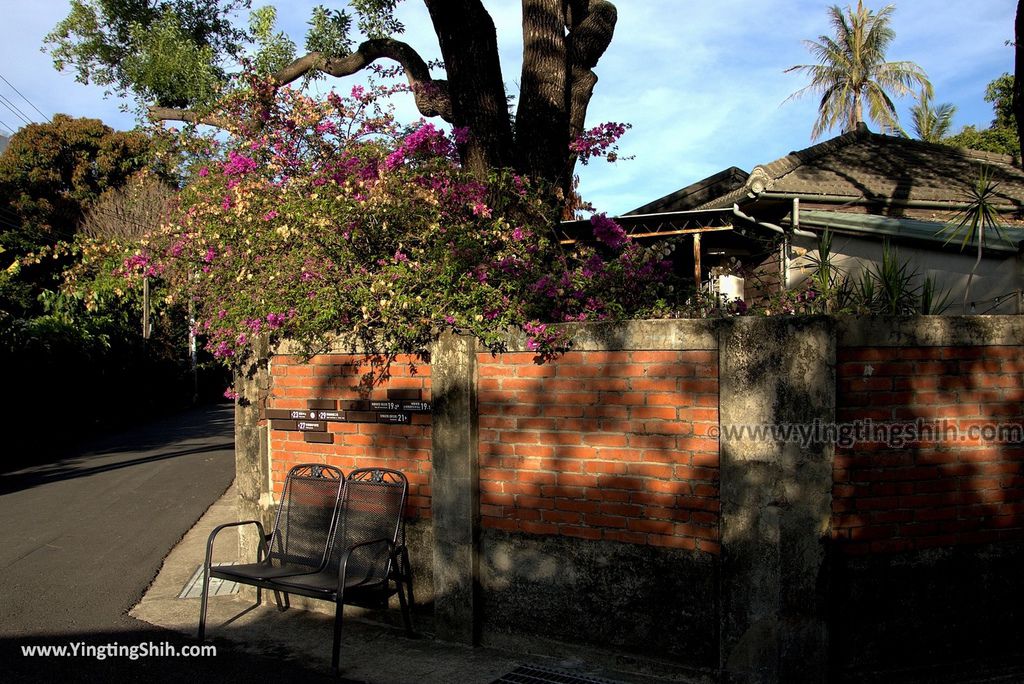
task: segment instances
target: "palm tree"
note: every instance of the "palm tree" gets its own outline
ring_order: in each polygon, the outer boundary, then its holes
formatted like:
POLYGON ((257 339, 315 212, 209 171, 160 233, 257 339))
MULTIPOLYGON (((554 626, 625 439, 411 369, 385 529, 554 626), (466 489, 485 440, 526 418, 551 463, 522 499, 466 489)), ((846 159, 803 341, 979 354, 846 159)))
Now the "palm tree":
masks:
POLYGON ((952 120, 956 110, 955 104, 945 103, 933 108, 932 98, 923 88, 918 98, 918 103, 911 107, 914 132, 920 140, 928 142, 937 143, 947 136, 952 125, 952 120))
POLYGON ((896 7, 888 5, 876 13, 865 8, 862 0, 858 0, 856 11, 848 6, 845 11, 838 6, 829 7, 828 13, 835 35, 831 37, 823 35, 816 41, 804 41, 818 64, 792 66, 785 72, 800 71, 810 75, 810 84, 792 95, 787 101, 811 92, 820 93, 819 115, 812 131, 812 139, 817 139, 822 133, 838 124, 842 125, 844 132, 854 130, 863 120, 863 103, 867 102, 869 117, 884 129, 899 130, 898 118, 889 93, 900 96, 911 93, 913 84, 917 84, 931 97, 932 87, 924 71, 917 65, 910 61, 885 62, 886 52, 896 35, 889 23, 896 7))

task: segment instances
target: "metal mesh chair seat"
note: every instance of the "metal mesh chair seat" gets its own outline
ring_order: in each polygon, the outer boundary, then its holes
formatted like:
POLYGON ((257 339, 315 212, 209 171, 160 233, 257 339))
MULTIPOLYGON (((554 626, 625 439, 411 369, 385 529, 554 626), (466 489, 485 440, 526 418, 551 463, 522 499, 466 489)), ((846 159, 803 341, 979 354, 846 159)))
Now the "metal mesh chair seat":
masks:
POLYGON ((267 536, 260 521, 252 520, 221 525, 214 529, 208 540, 206 553, 198 635, 201 641, 204 637, 210 578, 215 576, 258 587, 257 604, 262 602, 261 589, 275 578, 315 573, 323 569, 330 559, 336 521, 345 480, 343 472, 338 468, 321 464, 301 464, 292 467, 287 475, 275 519, 273 532, 267 536), (239 565, 211 567, 216 536, 225 528, 254 524, 259 531, 261 540, 256 562, 239 565))
POLYGON ((215 566, 210 569, 211 577, 215 577, 244 583, 248 583, 317 573, 320 568, 308 565, 289 563, 273 563, 261 562, 227 566, 215 566))
POLYGON ((408 487, 407 477, 399 471, 381 468, 363 468, 351 472, 346 480, 329 556, 323 569, 316 573, 275 579, 267 585, 279 591, 334 601, 335 605, 335 621, 331 668, 338 669, 344 603, 385 605, 391 595, 398 593, 404 623, 408 633, 413 633, 409 607, 413 604, 412 581, 405 541, 403 516, 408 487))
MULTIPOLYGON (((279 577, 274 579, 273 586, 285 592, 315 597, 322 597, 326 600, 333 600, 338 588, 338 572, 321 571, 314 573, 279 577)), ((353 598, 355 592, 379 592, 384 590, 385 579, 377 578, 347 577, 343 588, 346 598, 353 598)))
POLYGON ((252 521, 223 525, 214 530, 208 543, 199 631, 200 640, 204 635, 208 584, 210 575, 258 586, 257 604, 260 600, 263 587, 284 594, 293 594, 333 601, 335 605, 335 623, 331 667, 338 669, 344 603, 384 606, 391 595, 398 595, 406 630, 412 633, 411 608, 413 601, 412 575, 405 540, 403 516, 408 488, 407 478, 399 471, 381 468, 356 469, 346 480, 338 469, 329 466, 305 465, 292 468, 286 481, 273 533, 262 537, 266 540, 256 563, 210 568, 214 537, 221 529, 233 525, 256 524, 263 536, 262 524, 252 521))

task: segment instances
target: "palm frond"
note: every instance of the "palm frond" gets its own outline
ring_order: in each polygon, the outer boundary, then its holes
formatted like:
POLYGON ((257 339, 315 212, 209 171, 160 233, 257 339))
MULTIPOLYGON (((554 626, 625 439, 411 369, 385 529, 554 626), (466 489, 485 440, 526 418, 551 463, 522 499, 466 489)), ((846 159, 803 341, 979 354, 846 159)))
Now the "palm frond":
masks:
POLYGON ((831 36, 821 35, 817 41, 805 40, 805 45, 817 64, 797 65, 784 71, 804 73, 809 79, 809 84, 788 97, 784 102, 801 97, 809 92, 821 93, 818 116, 812 130, 812 140, 841 123, 847 130, 851 130, 859 123, 865 98, 869 117, 888 129, 901 130, 891 96, 903 96, 911 93, 911 87, 917 85, 930 96, 932 87, 924 71, 912 62, 886 62, 885 55, 896 37, 890 23, 896 6, 889 5, 876 12, 867 9, 862 0, 858 0, 856 8, 831 6, 826 11, 833 32, 831 36))

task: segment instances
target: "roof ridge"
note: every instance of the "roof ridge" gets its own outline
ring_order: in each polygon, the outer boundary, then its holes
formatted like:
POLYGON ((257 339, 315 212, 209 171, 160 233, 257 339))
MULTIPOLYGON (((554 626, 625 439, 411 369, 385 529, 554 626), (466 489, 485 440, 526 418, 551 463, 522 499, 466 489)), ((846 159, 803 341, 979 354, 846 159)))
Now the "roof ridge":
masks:
POLYGON ((1010 165, 1019 167, 1016 156, 983 150, 978 150, 966 147, 951 145, 941 142, 934 142, 916 139, 908 137, 887 135, 882 133, 869 133, 872 136, 915 146, 927 147, 937 152, 948 152, 953 151, 966 157, 1010 165))
POLYGON ((766 164, 757 165, 752 169, 748 182, 748 187, 752 187, 756 181, 754 176, 764 184, 764 189, 768 189, 777 179, 810 161, 860 140, 873 133, 864 129, 856 129, 801 150, 793 151, 782 157, 766 164))

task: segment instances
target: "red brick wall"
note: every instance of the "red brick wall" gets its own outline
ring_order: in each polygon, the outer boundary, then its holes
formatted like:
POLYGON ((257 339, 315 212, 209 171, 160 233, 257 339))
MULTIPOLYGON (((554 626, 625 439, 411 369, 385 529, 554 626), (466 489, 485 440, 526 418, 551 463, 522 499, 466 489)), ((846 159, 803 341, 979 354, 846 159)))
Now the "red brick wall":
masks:
MULTIPOLYGON (((358 467, 384 466, 402 470, 410 480, 409 512, 412 517, 430 517, 431 430, 429 414, 413 414, 410 425, 328 422, 328 431, 334 434, 334 444, 305 443, 301 432, 270 430, 270 444, 274 492, 279 495, 288 469, 298 462, 320 462, 338 466, 346 473, 358 467)), ((420 389, 424 400, 430 401, 430 366, 421 364, 410 368, 409 359, 399 359, 390 366, 390 378, 367 393, 359 391, 360 379, 371 369, 362 355, 328 354, 314 357, 306 363, 299 356, 277 355, 271 361, 271 389, 267 403, 268 409, 306 409, 308 399, 356 400, 361 399, 387 399, 386 389, 420 389)))
POLYGON ((864 441, 847 448, 837 447, 834 470, 832 535, 847 553, 887 552, 1024 537, 1024 444, 987 440, 969 432, 982 426, 1011 426, 1024 424, 1024 347, 972 347, 850 348, 838 350, 837 415, 839 423, 870 419, 877 424, 911 423, 919 419, 937 422, 943 433, 936 439, 898 446, 864 441))
POLYGON ((707 433, 718 421, 718 363, 716 351, 624 351, 620 352, 572 352, 544 365, 535 365, 533 353, 479 354, 481 515, 483 527, 543 535, 559 535, 718 552, 719 476, 718 442, 707 433))

